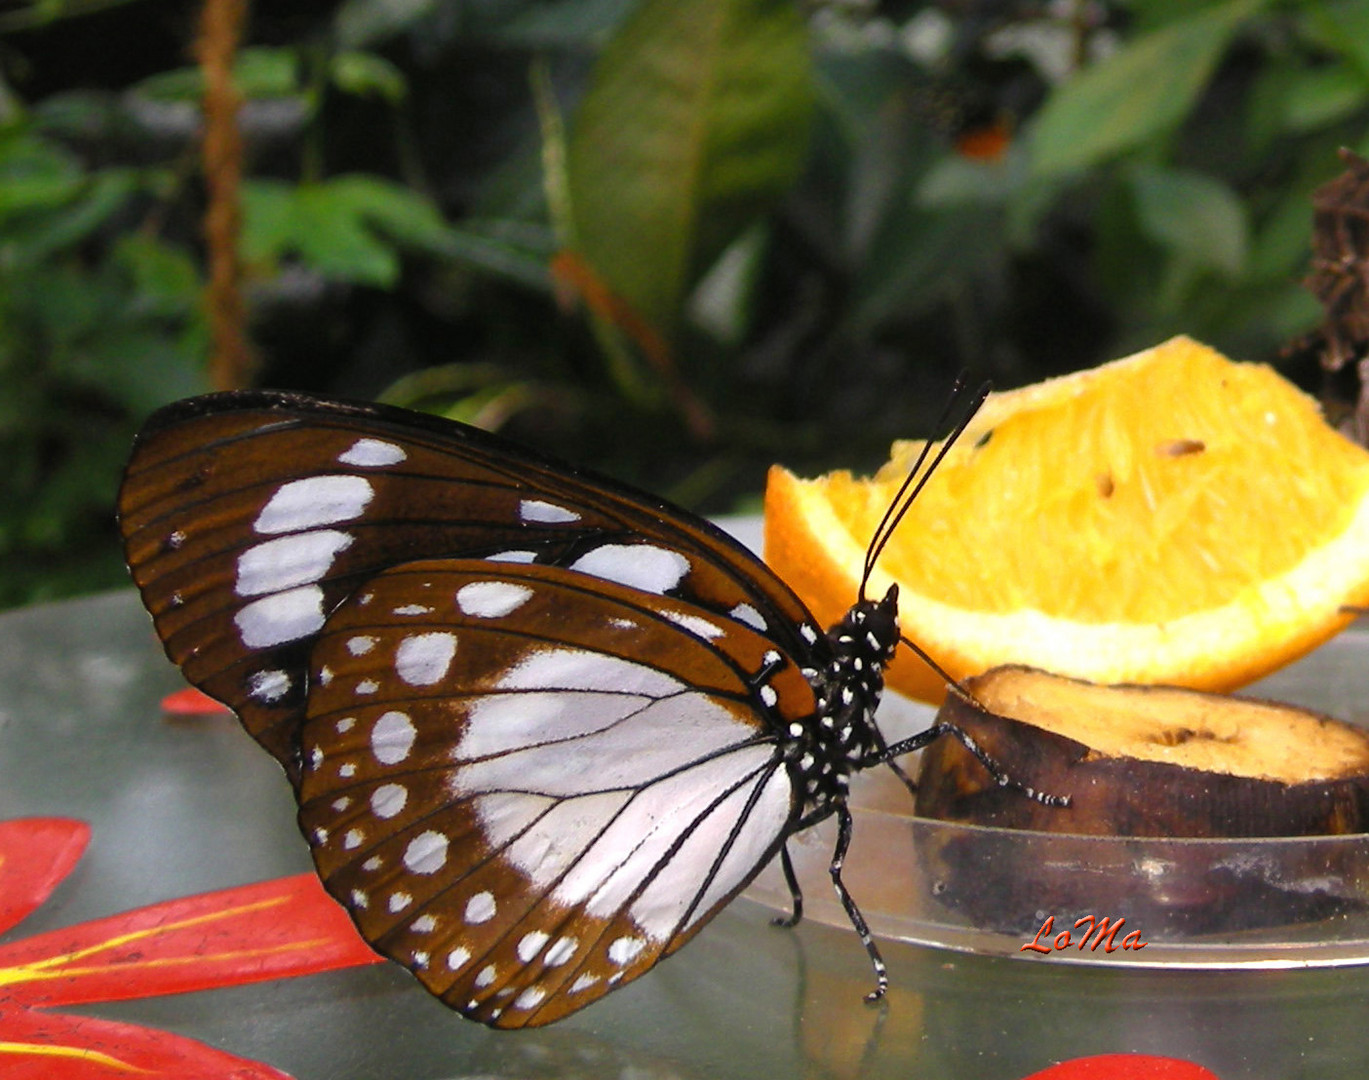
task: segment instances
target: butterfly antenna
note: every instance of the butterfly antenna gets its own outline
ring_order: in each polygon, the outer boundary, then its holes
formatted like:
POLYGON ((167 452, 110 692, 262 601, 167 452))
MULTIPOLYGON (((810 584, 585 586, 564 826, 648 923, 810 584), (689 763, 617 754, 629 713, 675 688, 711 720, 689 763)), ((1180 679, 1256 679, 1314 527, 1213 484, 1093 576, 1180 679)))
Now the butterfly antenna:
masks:
MULTIPOLYGON (((933 440, 929 439, 924 442, 918 455, 895 495, 890 501, 880 521, 873 532, 866 553, 860 595, 864 599, 864 589, 876 558, 892 532, 891 519, 910 485, 919 474, 932 449, 933 440)), ((951 392, 932 430, 941 430, 947 424, 955 403, 964 392, 964 373, 957 376, 951 392)))
MULTIPOLYGON (((926 442, 889 505, 874 532, 866 552, 859 592, 860 599, 864 599, 868 581, 879 558, 900 523, 931 477, 982 406, 991 389, 991 383, 985 382, 976 391, 965 414, 956 424, 941 444, 928 464, 934 443, 926 442)), ((958 377, 949 399, 936 424, 938 429, 944 426, 965 388, 963 377, 958 377)))
POLYGON ((969 702, 978 704, 971 693, 965 688, 952 676, 932 657, 914 641, 906 636, 900 634, 900 642, 906 646, 935 672, 957 696, 969 702))

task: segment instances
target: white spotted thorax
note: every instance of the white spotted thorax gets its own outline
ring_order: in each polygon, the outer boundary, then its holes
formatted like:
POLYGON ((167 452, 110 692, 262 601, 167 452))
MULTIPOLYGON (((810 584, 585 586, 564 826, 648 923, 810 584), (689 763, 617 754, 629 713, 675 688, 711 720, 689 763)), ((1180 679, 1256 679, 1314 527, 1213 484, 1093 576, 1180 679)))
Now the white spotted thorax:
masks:
POLYGON ((817 694, 818 706, 815 721, 789 733, 795 738, 788 755, 809 811, 819 813, 846 799, 851 774, 877 759, 884 747, 873 719, 884 688, 883 671, 893 657, 900 639, 897 602, 898 590, 895 584, 881 601, 861 600, 827 634, 834 655, 824 669, 805 673, 817 694))

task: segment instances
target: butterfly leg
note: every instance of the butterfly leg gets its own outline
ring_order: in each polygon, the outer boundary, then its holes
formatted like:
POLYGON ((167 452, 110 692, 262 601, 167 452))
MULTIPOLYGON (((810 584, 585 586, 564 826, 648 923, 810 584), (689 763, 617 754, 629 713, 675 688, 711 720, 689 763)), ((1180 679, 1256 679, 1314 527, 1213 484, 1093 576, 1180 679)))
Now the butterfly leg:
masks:
POLYGON ((888 745, 877 725, 871 723, 871 729, 875 742, 875 752, 872 756, 871 764, 886 764, 915 799, 917 794, 917 785, 895 760, 891 756, 888 745))
POLYGON ((872 1003, 884 998, 889 982, 886 965, 865 920, 856 903, 843 882, 841 872, 852 835, 852 815, 843 801, 837 807, 838 835, 829 870, 836 891, 848 918, 856 930, 869 957, 876 976, 876 988, 866 996, 865 1001, 872 1003))
POLYGON ((980 762, 999 786, 1015 788, 1031 799, 1049 807, 1068 807, 1071 801, 1070 797, 1040 791, 1019 781, 959 726, 947 723, 936 723, 922 732, 887 747, 881 752, 873 755, 870 761, 861 763, 862 767, 875 764, 888 764, 892 766, 894 758, 924 748, 944 734, 952 734, 980 762))
POLYGON ((794 927, 801 921, 803 914, 803 897, 786 844, 780 848, 781 866, 786 883, 790 891, 792 904, 790 916, 780 916, 772 919, 772 925, 790 928, 794 927))

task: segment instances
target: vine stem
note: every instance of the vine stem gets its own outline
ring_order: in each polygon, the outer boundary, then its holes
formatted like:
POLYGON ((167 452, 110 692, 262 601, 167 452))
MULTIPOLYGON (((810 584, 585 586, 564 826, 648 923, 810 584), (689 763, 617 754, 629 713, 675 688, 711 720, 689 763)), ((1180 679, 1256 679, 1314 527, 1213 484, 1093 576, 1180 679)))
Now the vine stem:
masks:
POLYGON ((243 147, 238 115, 242 100, 233 79, 233 63, 248 17, 249 0, 204 0, 194 53, 204 75, 202 160, 207 197, 204 225, 209 275, 205 297, 213 344, 209 376, 215 389, 233 389, 249 385, 256 358, 247 335, 245 307, 241 289, 242 269, 238 246, 241 223, 240 193, 243 147))

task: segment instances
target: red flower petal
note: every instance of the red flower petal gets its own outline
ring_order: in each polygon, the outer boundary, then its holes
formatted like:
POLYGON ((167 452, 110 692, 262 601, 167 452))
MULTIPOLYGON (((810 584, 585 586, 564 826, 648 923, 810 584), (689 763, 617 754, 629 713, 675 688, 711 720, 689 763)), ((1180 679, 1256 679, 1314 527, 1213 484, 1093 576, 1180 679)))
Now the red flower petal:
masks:
POLYGON ((90 827, 83 822, 62 818, 28 818, 0 822, 0 933, 10 929, 43 903, 79 860, 90 840, 90 827))
POLYGON ((314 874, 302 875, 169 901, 0 946, 0 1003, 45 1006, 132 999, 299 975, 381 961, 359 937, 344 911, 326 894, 314 874))
POLYGON ((8 1080, 162 1080, 290 1080, 288 1075, 257 1062, 240 1058, 170 1032, 111 1021, 16 1009, 0 1011, 0 1074, 8 1080))
POLYGON ((1062 1062, 1030 1075, 1022 1080, 1220 1080, 1211 1071, 1194 1063, 1177 1059, 1140 1054, 1109 1054, 1074 1059, 1062 1062))
POLYGON ((229 707, 193 687, 188 687, 166 695, 161 702, 161 708, 164 713, 176 716, 192 716, 222 714, 230 712, 229 707))

